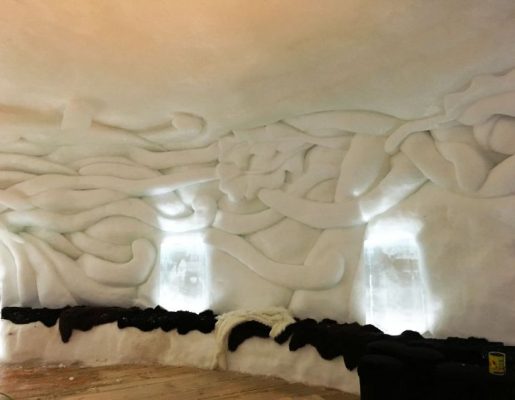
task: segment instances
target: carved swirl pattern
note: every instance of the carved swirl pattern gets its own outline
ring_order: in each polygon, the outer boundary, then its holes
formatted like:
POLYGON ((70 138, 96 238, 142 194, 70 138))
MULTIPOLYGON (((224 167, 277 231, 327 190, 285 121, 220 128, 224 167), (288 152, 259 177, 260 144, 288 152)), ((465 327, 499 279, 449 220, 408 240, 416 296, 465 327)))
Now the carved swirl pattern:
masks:
POLYGON ((506 196, 515 193, 515 70, 501 76, 480 76, 464 91, 445 96, 441 114, 409 122, 376 112, 344 110, 312 113, 245 130, 235 130, 220 135, 198 116, 176 112, 169 127, 137 132, 96 124, 80 104, 70 103, 61 121, 28 113, 0 115, 0 263, 3 306, 128 305, 153 303, 147 292, 159 267, 159 246, 165 235, 201 230, 206 243, 247 267, 263 280, 290 291, 330 289, 345 279, 346 254, 339 247, 346 230, 363 225, 413 194, 428 182, 466 196, 482 198, 506 196))

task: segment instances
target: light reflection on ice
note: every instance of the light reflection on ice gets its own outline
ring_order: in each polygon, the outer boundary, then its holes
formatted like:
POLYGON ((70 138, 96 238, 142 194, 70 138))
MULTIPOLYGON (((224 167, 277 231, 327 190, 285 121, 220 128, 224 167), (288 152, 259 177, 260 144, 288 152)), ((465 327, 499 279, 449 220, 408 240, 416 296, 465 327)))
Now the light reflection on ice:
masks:
POLYGON ((420 226, 416 221, 382 221, 371 226, 364 244, 364 265, 367 278, 367 291, 366 322, 375 325, 387 333, 392 334, 398 334, 407 329, 413 330, 423 333, 430 329, 428 304, 429 300, 425 283, 425 273, 420 249, 416 236, 420 226))
POLYGON ((206 261, 206 247, 199 233, 188 233, 186 234, 175 234, 167 237, 161 244, 160 257, 160 277, 159 304, 170 311, 181 310, 200 312, 208 308, 208 285, 206 261))

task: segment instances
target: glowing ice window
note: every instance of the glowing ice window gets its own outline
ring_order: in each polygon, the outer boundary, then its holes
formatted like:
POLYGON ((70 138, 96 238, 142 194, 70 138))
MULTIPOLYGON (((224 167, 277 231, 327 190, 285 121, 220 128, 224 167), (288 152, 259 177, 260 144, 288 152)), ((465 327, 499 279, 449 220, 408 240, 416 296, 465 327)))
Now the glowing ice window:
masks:
POLYGON ((208 308, 208 285, 206 261, 206 247, 201 237, 197 232, 187 234, 177 234, 166 238, 161 244, 160 261, 159 305, 171 311, 182 310, 201 312, 208 308))
POLYGON ((367 297, 366 322, 375 325, 387 333, 392 334, 398 334, 407 329, 413 330, 423 333, 428 330, 426 303, 427 303, 424 274, 421 256, 415 233, 404 225, 397 226, 389 224, 385 225, 372 227, 369 232, 364 247, 364 263, 367 280, 367 297))

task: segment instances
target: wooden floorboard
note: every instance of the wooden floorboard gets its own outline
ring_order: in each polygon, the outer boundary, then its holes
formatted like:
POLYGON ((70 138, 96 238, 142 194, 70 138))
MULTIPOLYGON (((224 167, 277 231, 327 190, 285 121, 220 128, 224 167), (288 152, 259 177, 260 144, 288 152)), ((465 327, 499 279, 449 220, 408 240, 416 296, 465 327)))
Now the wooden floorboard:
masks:
POLYGON ((0 367, 0 391, 15 399, 117 400, 146 399, 210 400, 237 399, 262 400, 266 399, 277 400, 356 400, 360 398, 336 390, 297 384, 291 384, 277 378, 245 375, 233 372, 203 370, 185 367, 172 367, 152 365, 119 365, 103 367, 68 367, 64 368, 54 367, 8 366, 0 367))

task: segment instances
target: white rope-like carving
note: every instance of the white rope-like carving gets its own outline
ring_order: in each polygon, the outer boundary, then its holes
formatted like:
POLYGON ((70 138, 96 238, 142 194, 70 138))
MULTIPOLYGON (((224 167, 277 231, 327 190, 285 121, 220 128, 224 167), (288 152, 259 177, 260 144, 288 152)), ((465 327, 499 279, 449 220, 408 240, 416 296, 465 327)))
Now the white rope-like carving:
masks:
POLYGON ((0 114, 0 261, 3 305, 60 306, 71 304, 133 305, 138 299, 138 288, 144 284, 158 264, 157 249, 165 233, 205 230, 207 243, 235 259, 272 284, 293 290, 317 290, 333 287, 342 279, 346 255, 338 252, 338 235, 330 233, 364 224, 406 199, 427 182, 463 195, 482 198, 505 196, 515 193, 515 69, 502 76, 478 76, 465 91, 445 96, 441 113, 409 122, 373 111, 340 110, 320 112, 290 118, 256 128, 229 132, 212 132, 202 118, 186 113, 174 113, 168 126, 136 132, 105 126, 95 121, 94 108, 75 100, 67 107, 62 121, 33 113, 0 114), (299 237, 281 235, 288 221, 294 221, 299 237), (288 244, 295 240, 310 242, 300 258, 299 249, 288 244))

